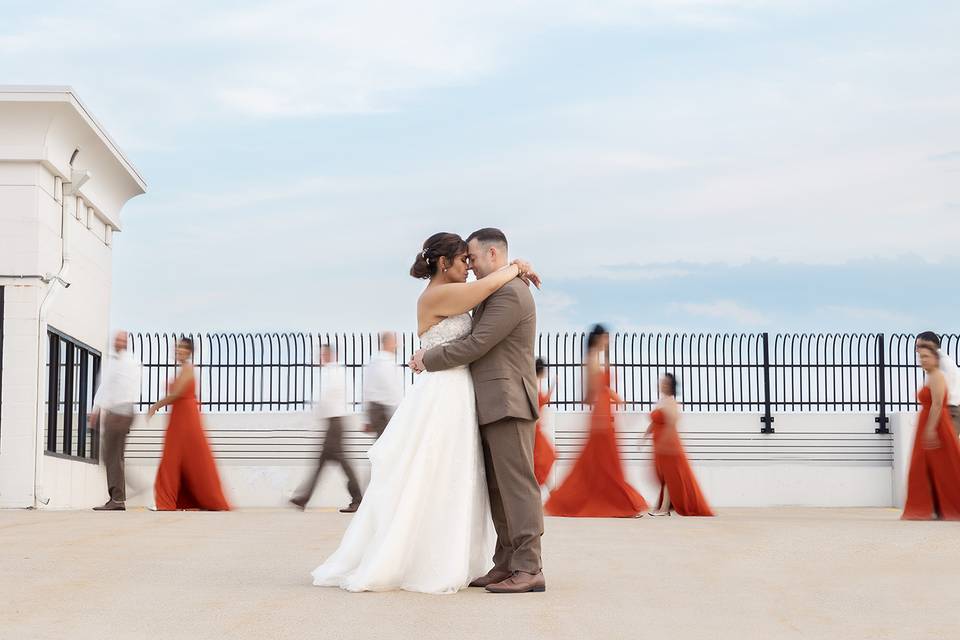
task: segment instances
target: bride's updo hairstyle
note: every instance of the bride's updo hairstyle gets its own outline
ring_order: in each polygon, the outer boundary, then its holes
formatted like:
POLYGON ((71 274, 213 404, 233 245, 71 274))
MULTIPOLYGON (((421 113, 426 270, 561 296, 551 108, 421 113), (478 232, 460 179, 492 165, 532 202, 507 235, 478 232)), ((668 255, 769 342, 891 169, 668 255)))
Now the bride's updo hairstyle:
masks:
POLYGON ((425 241, 410 270, 410 275, 415 278, 422 279, 432 278, 438 271, 439 258, 443 257, 447 259, 448 264, 452 264, 453 260, 467 251, 467 244, 458 234, 442 232, 431 236, 425 241))

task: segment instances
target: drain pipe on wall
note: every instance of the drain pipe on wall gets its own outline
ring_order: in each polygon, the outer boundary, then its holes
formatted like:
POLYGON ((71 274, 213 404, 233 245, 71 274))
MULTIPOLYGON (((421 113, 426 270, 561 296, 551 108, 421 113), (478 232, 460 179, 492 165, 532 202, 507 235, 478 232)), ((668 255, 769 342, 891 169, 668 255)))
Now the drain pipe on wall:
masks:
MULTIPOLYGON (((77 192, 91 177, 90 171, 77 171, 73 165, 81 149, 77 148, 69 160, 70 176, 69 182, 64 182, 61 200, 61 265, 57 274, 46 274, 42 279, 48 286, 40 306, 38 315, 37 384, 38 395, 46 388, 47 358, 48 341, 46 340, 47 326, 47 315, 60 290, 70 287, 70 283, 67 279, 72 264, 71 242, 73 221, 67 219, 77 207, 77 192), (72 203, 72 210, 68 207, 68 203, 72 203)), ((36 416, 33 508, 49 504, 50 498, 45 493, 43 481, 43 469, 46 434, 44 405, 38 397, 36 416)))

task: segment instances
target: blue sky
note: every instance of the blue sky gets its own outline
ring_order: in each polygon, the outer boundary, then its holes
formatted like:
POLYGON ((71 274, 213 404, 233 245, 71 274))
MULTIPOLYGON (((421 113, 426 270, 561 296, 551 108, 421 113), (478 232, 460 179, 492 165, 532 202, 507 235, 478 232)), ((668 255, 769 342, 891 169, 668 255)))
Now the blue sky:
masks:
POLYGON ((623 330, 755 331, 960 329, 960 46, 960 6, 953 2, 700 0, 537 1, 275 2, 152 3, 146 8, 124 2, 6 3, 0 31, 0 83, 71 84, 145 176, 149 191, 127 205, 115 247, 114 323, 134 329, 197 330, 412 328, 419 283, 405 274, 424 237, 439 229, 467 233, 483 225, 505 229, 517 254, 534 262, 547 282, 538 299, 543 329, 580 329, 597 319, 623 330))

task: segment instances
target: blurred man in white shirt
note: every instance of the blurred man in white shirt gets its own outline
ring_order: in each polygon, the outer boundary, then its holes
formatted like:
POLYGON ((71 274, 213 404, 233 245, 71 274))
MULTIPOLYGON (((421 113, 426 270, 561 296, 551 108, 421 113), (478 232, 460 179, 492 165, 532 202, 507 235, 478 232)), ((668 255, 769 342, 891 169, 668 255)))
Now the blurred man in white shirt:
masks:
POLYGON ((117 331, 114 341, 114 351, 103 365, 100 382, 88 420, 91 427, 95 427, 98 420, 101 427, 101 456, 106 468, 109 499, 104 505, 93 509, 100 511, 125 510, 126 486, 124 464, 124 452, 126 442, 134 416, 134 404, 139 401, 141 392, 141 363, 128 348, 128 339, 126 331, 117 331))
POLYGON ((373 355, 370 361, 364 368, 363 397, 367 431, 374 433, 379 439, 402 399, 402 370, 396 362, 397 339, 393 332, 382 332, 380 336, 381 349, 373 355))
POLYGON ((927 346, 937 350, 940 355, 940 368, 944 375, 946 385, 948 409, 950 413, 956 433, 960 436, 960 371, 953 356, 941 348, 941 341, 939 335, 929 330, 918 335, 916 339, 916 347, 927 346))
POLYGON ((346 411, 346 378, 344 369, 336 362, 336 355, 328 344, 321 345, 320 357, 321 361, 320 392, 314 395, 314 415, 321 424, 325 422, 327 426, 325 438, 315 471, 297 491, 290 502, 302 510, 310 500, 324 465, 328 462, 335 462, 339 464, 347 477, 347 488, 351 498, 351 505, 339 510, 344 513, 352 513, 356 511, 362 499, 360 487, 356 474, 346 458, 343 449, 343 431, 346 411))

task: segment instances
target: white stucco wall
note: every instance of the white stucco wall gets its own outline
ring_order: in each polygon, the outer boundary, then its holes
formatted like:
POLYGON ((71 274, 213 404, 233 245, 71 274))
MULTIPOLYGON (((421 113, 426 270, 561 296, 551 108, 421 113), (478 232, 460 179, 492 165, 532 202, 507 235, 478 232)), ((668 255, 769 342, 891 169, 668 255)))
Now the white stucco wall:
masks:
MULTIPOLYGON (((4 288, 5 300, 4 305, 3 396, 0 419, 0 507, 27 507, 33 504, 36 434, 35 430, 38 398, 37 375, 37 315, 40 288, 31 286, 8 286, 4 288)), ((0 186, 0 215, 3 215, 3 188, 0 186)))
POLYGON ((111 283, 111 232, 120 228, 120 209, 128 199, 144 191, 143 181, 69 88, 0 87, 0 285, 5 289, 2 400, 0 407, 0 507, 24 507, 75 503, 88 499, 82 488, 103 483, 103 474, 98 465, 43 456, 45 427, 47 324, 106 355, 111 283), (58 274, 64 263, 64 238, 68 238, 69 270, 64 279, 71 285, 65 289, 37 277, 58 274), (75 194, 64 195, 63 185, 85 170, 91 175, 75 194), (44 298, 52 292, 44 324, 39 314, 44 298), (76 149, 80 151, 72 168, 69 163, 76 149))

